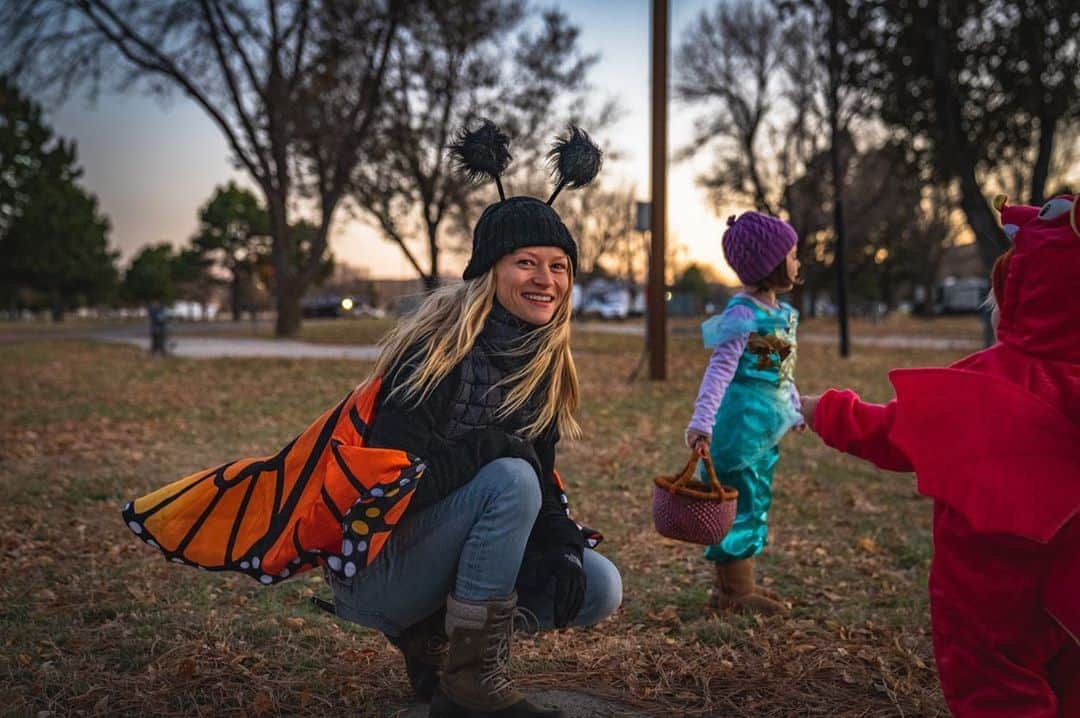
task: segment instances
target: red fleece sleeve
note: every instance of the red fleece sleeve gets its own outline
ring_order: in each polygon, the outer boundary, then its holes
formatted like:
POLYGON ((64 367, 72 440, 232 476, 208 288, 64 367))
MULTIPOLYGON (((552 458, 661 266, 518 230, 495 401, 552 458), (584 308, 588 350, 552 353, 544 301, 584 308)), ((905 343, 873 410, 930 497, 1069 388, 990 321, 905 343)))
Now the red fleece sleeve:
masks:
POLYGON ((869 461, 882 469, 907 472, 915 471, 909 459, 889 437, 895 418, 898 403, 895 399, 885 405, 866 403, 853 391, 832 389, 822 395, 816 407, 813 418, 813 428, 827 445, 841 451, 869 461))

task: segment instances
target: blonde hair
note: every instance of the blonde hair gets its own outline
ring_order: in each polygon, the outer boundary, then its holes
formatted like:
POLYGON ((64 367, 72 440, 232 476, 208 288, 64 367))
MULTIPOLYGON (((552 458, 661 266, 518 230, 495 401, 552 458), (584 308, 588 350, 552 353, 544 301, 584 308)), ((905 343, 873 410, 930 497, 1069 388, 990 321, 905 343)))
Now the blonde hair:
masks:
MULTIPOLYGON (((368 382, 377 376, 392 382, 387 374, 393 370, 395 375, 402 370, 407 352, 416 345, 423 344, 418 366, 388 395, 415 406, 425 400, 442 380, 461 362, 474 345, 493 306, 496 287, 495 271, 491 269, 482 276, 435 290, 412 315, 402 320, 380 342, 380 355, 368 382)), ((507 352, 508 356, 533 356, 531 361, 499 382, 512 387, 494 416, 504 420, 524 406, 531 396, 546 384, 546 397, 538 413, 523 430, 526 440, 536 440, 555 422, 560 435, 573 438, 581 435, 580 427, 573 416, 580 403, 579 384, 570 346, 571 300, 568 291, 550 321, 526 334, 520 343, 507 352)))

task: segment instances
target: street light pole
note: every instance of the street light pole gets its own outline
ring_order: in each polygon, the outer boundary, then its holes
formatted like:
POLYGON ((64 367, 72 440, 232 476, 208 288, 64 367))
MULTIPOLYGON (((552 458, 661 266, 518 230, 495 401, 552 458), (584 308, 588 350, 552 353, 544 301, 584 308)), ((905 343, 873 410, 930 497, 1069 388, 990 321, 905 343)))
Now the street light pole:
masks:
POLYGON ((666 286, 665 275, 666 233, 667 127, 668 40, 669 33, 668 26, 669 15, 668 0, 652 0, 651 44, 652 48, 651 195, 651 235, 647 303, 647 339, 650 361, 650 380, 666 380, 666 286))

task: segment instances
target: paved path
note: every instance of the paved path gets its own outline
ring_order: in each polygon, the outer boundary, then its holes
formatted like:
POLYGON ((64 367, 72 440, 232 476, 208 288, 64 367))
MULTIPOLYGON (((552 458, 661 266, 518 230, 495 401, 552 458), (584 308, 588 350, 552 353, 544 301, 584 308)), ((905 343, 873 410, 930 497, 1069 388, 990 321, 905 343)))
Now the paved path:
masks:
MULTIPOLYGON (((363 361, 374 361, 378 356, 377 346, 318 344, 298 341, 229 337, 204 337, 171 335, 170 340, 170 353, 175 356, 205 359, 227 357, 250 358, 254 357, 332 359, 349 359, 363 361)), ((97 334, 93 338, 102 341, 135 345, 149 352, 149 339, 125 334, 97 334)))
MULTIPOLYGON (((956 337, 927 337, 904 335, 856 336, 851 339, 853 345, 871 347, 913 349, 951 349, 974 350, 983 348, 983 344, 978 340, 956 337)), ((643 325, 636 323, 589 323, 575 325, 575 331, 579 331, 638 336, 644 336, 645 329, 643 325)), ((814 332, 798 333, 798 342, 810 344, 835 344, 838 340, 837 334, 814 332)), ((672 332, 676 336, 689 336, 697 334, 697 329, 672 332)))

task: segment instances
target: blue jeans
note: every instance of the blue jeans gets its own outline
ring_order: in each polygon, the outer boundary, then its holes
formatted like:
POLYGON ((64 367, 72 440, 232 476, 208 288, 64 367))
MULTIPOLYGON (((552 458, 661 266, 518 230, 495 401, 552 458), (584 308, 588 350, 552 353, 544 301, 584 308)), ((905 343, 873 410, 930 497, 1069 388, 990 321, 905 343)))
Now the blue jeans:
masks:
MULTIPOLYGON (((479 601, 505 598, 517 589, 519 606, 532 614, 524 627, 538 630, 554 628, 553 581, 539 587, 518 582, 518 576, 532 573, 521 570, 526 544, 542 502, 537 474, 527 460, 503 457, 484 466, 469 483, 436 504, 414 514, 407 512, 373 563, 349 580, 325 573, 333 592, 338 616, 394 636, 441 608, 450 592, 459 599, 479 601)), ((587 588, 583 608, 570 625, 592 625, 613 613, 622 602, 621 574, 610 561, 591 549, 585 549, 583 559, 587 588)))

